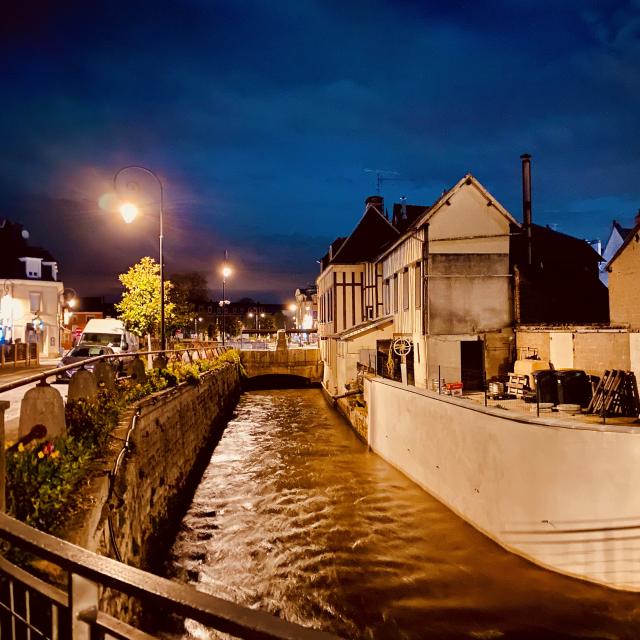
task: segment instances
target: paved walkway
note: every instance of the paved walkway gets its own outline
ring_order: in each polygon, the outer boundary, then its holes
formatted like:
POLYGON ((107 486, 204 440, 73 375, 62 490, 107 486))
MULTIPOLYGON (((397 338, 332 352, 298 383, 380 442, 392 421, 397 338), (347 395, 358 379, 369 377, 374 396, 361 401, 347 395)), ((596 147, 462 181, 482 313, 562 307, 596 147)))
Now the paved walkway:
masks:
POLYGON ((12 364, 7 364, 3 367, 0 367, 0 386, 3 384, 12 382, 56 367, 60 360, 60 358, 41 358, 37 366, 29 366, 19 365, 14 368, 12 364))

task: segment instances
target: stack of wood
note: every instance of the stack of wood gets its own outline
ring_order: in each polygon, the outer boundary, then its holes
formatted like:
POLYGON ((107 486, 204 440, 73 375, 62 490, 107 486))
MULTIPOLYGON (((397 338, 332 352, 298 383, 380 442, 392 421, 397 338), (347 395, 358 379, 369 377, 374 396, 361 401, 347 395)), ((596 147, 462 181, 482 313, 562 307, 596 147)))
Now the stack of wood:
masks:
POLYGON ((521 397, 524 395, 525 391, 529 390, 529 379, 527 375, 521 375, 513 373, 509 373, 509 379, 507 385, 507 394, 512 395, 517 397, 521 397))
POLYGON ((618 370, 606 370, 599 382, 586 413, 611 416, 637 417, 640 413, 640 401, 636 379, 633 372, 618 370))

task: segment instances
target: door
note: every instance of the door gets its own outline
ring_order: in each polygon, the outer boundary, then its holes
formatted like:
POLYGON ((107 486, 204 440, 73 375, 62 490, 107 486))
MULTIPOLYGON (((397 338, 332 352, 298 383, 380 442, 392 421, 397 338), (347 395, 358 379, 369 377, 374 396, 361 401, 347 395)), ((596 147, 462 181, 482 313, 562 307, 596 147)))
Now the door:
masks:
POLYGON ((482 390, 484 385, 484 345, 483 341, 477 340, 475 341, 463 341, 460 343, 461 347, 461 380, 464 391, 473 391, 482 390))

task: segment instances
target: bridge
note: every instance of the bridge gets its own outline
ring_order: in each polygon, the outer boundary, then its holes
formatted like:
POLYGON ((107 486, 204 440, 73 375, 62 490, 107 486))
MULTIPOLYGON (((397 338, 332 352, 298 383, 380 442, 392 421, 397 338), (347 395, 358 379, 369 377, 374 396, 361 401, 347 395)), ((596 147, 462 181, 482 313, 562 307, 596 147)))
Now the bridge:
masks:
POLYGON ((323 378, 323 365, 318 348, 288 349, 279 348, 275 350, 241 350, 241 361, 248 378, 255 378, 261 376, 271 376, 275 375, 294 376, 307 379, 311 383, 321 383, 323 378))

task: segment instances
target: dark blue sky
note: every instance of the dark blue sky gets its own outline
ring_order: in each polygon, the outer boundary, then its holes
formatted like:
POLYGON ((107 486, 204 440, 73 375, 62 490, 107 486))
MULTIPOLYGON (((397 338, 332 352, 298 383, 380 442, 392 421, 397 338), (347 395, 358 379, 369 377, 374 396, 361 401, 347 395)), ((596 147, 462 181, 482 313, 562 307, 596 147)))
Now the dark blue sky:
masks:
POLYGON ((533 153, 534 220, 584 238, 606 238, 613 218, 630 225, 640 204, 640 1, 591 0, 495 0, 488 2, 211 1, 145 2, 103 1, 23 4, 24 9, 5 10, 0 27, 0 65, 3 81, 0 127, 0 215, 25 224, 35 240, 50 249, 59 260, 65 283, 88 295, 116 291, 115 275, 146 254, 157 257, 156 223, 151 217, 129 227, 97 204, 117 169, 130 163, 148 165, 162 177, 166 192, 166 259, 168 272, 196 269, 206 272, 215 287, 223 250, 228 249, 237 272, 229 282, 231 297, 250 294, 264 301, 290 298, 295 288, 314 280, 319 259, 332 239, 349 232, 362 214, 364 197, 375 192, 375 176, 365 168, 393 170, 400 179, 382 184, 388 207, 403 194, 414 204, 429 204, 467 172, 471 172, 520 220, 520 153, 533 153))

